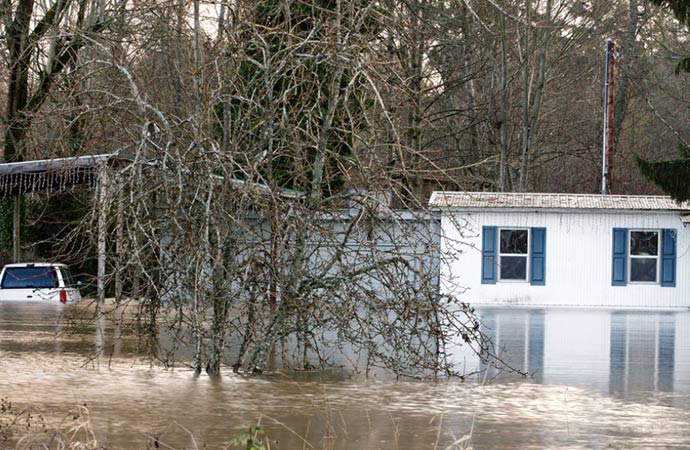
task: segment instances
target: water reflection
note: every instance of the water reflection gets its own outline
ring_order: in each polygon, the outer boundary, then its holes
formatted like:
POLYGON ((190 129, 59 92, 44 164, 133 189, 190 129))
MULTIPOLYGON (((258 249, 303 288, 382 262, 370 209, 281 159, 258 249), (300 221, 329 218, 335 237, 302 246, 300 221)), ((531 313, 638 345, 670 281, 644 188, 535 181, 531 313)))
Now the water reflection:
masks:
MULTIPOLYGON (((535 382, 583 386, 614 395, 628 395, 643 391, 671 392, 676 391, 689 392, 690 385, 690 312, 622 311, 550 309, 515 309, 501 308, 480 310, 484 331, 494 344, 499 358, 511 367, 530 373, 535 382)), ((460 351, 464 364, 474 358, 476 368, 487 371, 489 378, 506 375, 493 367, 488 367, 469 353, 460 351)))
MULTIPOLYGON (((481 309, 484 331, 492 338, 505 362, 534 374, 531 379, 507 378, 487 367, 485 383, 448 381, 433 383, 400 382, 389 379, 350 380, 343 372, 298 374, 275 373, 260 377, 242 377, 226 371, 221 378, 194 377, 190 369, 163 370, 137 358, 137 341, 114 321, 80 323, 77 318, 88 317, 93 311, 72 311, 72 315, 40 305, 0 305, 0 395, 47 416, 49 424, 60 423, 77 403, 88 405, 94 430, 103 446, 114 448, 153 448, 152 435, 171 448, 226 448, 230 439, 246 432, 249 426, 261 420, 270 435, 271 447, 283 450, 314 449, 406 449, 445 448, 473 429, 472 447, 476 450, 493 449, 690 448, 690 312, 656 312, 552 309, 481 309), (101 360, 93 355, 102 350, 101 360)), ((454 355, 469 370, 485 368, 478 357, 460 347, 454 355)))
POLYGON ((617 313, 611 314, 610 377, 610 392, 615 393, 624 393, 630 391, 648 390, 673 391, 674 383, 675 355, 675 317, 671 314, 617 313))
POLYGON ((533 379, 538 381, 542 380, 544 366, 544 316, 543 311, 535 310, 528 313, 501 314, 494 311, 489 311, 481 315, 483 326, 483 331, 493 344, 494 351, 504 364, 497 365, 488 365, 481 361, 481 372, 487 371, 490 378, 494 378, 501 374, 501 369, 503 365, 509 366, 530 374, 533 379))

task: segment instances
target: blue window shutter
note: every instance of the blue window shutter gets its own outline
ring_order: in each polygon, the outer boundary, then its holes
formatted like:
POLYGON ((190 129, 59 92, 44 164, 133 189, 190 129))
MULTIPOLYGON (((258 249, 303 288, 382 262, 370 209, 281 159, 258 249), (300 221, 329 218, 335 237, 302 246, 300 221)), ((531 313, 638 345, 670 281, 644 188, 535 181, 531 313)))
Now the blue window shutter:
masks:
POLYGON ((482 284, 496 284, 497 260, 497 227, 484 226, 482 229, 482 284))
POLYGON ((531 285, 545 285, 545 264, 546 228, 531 228, 531 247, 530 264, 531 270, 530 281, 531 285))
POLYGON ((676 283, 676 231, 673 229, 662 229, 662 244, 661 267, 661 286, 666 287, 675 287, 676 283))
POLYGON ((625 286, 627 281, 627 258, 628 236, 628 230, 625 228, 613 228, 613 242, 612 265, 612 286, 625 286))

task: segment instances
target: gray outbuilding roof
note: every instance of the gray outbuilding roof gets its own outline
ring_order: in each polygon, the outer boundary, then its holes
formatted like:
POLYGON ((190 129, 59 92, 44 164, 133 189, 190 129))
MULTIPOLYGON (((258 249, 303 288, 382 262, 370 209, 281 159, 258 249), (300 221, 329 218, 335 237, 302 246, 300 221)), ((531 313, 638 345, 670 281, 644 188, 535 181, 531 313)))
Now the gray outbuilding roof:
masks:
POLYGON ((674 211, 690 213, 690 204, 686 203, 679 204, 667 196, 602 195, 592 194, 563 194, 541 193, 501 193, 479 192, 457 192, 437 191, 432 194, 428 206, 440 208, 495 209, 503 208, 510 209, 539 209, 622 210, 674 211))

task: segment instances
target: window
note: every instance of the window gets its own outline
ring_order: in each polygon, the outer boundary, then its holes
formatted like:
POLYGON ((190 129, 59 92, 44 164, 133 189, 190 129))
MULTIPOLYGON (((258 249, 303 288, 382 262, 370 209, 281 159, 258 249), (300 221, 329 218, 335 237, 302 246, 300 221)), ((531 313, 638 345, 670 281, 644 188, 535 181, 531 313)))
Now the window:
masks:
POLYGON ((482 226, 482 256, 481 279, 482 284, 494 284, 498 281, 528 281, 533 285, 545 285, 546 228, 500 228, 492 226, 482 226))
POLYGON ((659 243, 659 231, 631 230, 629 234, 629 244, 630 282, 637 282, 656 283, 658 278, 657 275, 659 263, 659 243))
POLYGON ((22 289, 31 288, 35 289, 54 288, 58 287, 57 275, 54 268, 46 267, 13 267, 5 269, 5 274, 2 281, 2 289, 22 289))
POLYGON ((527 229, 501 229, 499 235, 499 280, 527 280, 528 265, 529 234, 527 229))
POLYGON ((659 284, 663 287, 675 287, 676 279, 676 229, 653 230, 618 228, 613 228, 612 274, 612 286, 624 286, 629 283, 659 284))

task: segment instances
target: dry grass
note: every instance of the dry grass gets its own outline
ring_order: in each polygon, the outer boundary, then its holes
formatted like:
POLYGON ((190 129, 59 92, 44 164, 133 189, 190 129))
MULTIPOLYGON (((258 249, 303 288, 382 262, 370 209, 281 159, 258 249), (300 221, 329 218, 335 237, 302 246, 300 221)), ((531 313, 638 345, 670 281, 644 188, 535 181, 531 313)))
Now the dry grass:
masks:
POLYGON ((7 399, 0 399, 0 432, 3 440, 7 443, 14 443, 14 447, 19 450, 51 449, 58 450, 89 450, 99 449, 98 441, 92 428, 88 410, 85 406, 79 406, 70 411, 61 421, 54 426, 48 426, 43 416, 35 413, 29 409, 19 409, 7 399))
MULTIPOLYGON (((38 449, 55 450, 115 450, 111 447, 106 447, 99 441, 93 428, 87 406, 76 406, 62 419, 49 426, 43 416, 28 409, 19 409, 6 398, 0 398, 0 439, 4 441, 3 448, 14 448, 18 450, 34 450, 38 449)), ((260 450, 280 450, 271 446, 271 441, 265 433, 265 424, 280 427, 301 441, 303 450, 317 450, 329 448, 336 438, 335 435, 327 437, 321 436, 321 445, 315 444, 283 422, 265 414, 259 417, 257 423, 248 428, 248 433, 233 437, 229 436, 229 444, 223 449, 260 450)), ((431 418, 429 422, 436 435, 435 441, 429 446, 429 450, 472 450, 472 438, 474 423, 468 433, 458 438, 452 431, 445 428, 443 414, 431 418), (444 446, 440 446, 441 441, 445 441, 444 446), (451 437, 448 445, 447 437, 451 437)), ((180 450, 175 446, 166 442, 166 433, 157 436, 149 435, 147 444, 141 446, 142 450, 164 449, 180 450)), ((200 450, 208 447, 204 444, 200 445, 193 433, 177 422, 172 422, 168 431, 175 429, 183 431, 189 438, 186 450, 200 450)), ((392 442, 398 443, 399 431, 397 427, 397 420, 391 416, 394 423, 394 434, 392 442)), ((343 429, 347 426, 343 420, 343 429)))

